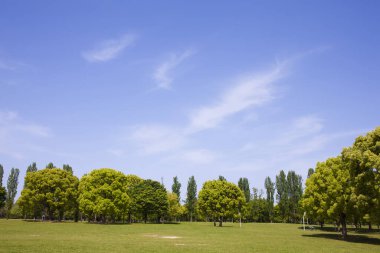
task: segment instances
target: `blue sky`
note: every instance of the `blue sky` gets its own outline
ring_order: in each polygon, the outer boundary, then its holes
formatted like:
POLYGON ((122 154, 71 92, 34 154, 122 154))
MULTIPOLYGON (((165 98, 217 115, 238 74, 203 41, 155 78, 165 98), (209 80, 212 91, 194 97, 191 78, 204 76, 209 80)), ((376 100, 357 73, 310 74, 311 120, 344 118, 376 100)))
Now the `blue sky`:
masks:
POLYGON ((21 170, 20 188, 28 165, 35 161, 40 169, 50 162, 61 168, 64 163, 70 164, 78 178, 94 169, 108 167, 160 181, 162 177, 165 184, 170 189, 173 176, 179 176, 184 194, 189 176, 194 175, 200 188, 204 181, 223 175, 230 181, 237 182, 239 177, 247 177, 252 187, 263 188, 265 176, 273 177, 281 170, 294 170, 305 178, 308 168, 329 157, 338 155, 343 147, 351 145, 356 137, 379 126, 378 100, 380 73, 380 3, 376 1, 132 1, 2 1, 0 11, 0 162, 5 168, 4 185, 10 169, 15 166, 21 170))

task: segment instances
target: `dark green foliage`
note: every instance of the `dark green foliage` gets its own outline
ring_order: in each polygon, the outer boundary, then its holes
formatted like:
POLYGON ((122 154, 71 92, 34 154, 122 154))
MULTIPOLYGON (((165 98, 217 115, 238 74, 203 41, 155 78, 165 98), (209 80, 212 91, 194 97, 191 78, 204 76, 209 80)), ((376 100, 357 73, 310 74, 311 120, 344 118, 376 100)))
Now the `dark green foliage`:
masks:
POLYGON ((308 171, 307 178, 311 178, 309 177, 314 173, 314 169, 313 168, 309 168, 308 171))
POLYGON ((282 219, 283 222, 286 222, 288 217, 287 218, 288 212, 288 187, 285 173, 282 169, 279 174, 279 175, 276 176, 276 187, 277 193, 276 197, 280 212, 282 219))
POLYGON ((225 177, 221 175, 219 175, 218 180, 223 181, 227 181, 225 177))
POLYGON ((63 164, 63 170, 64 170, 72 174, 73 174, 73 170, 71 166, 67 164, 63 164))
POLYGON ((0 209, 4 207, 5 206, 6 194, 6 189, 4 187, 0 186, 0 209))
POLYGON ((19 169, 12 168, 11 172, 8 178, 7 185, 7 192, 6 201, 7 215, 9 218, 10 212, 11 208, 12 209, 14 202, 15 197, 17 193, 18 180, 19 174, 19 169))
POLYGON ((35 162, 33 162, 33 163, 29 165, 26 172, 28 173, 29 172, 36 172, 38 169, 35 162))
POLYGON ((290 222, 296 223, 296 222, 300 221, 301 217, 299 202, 301 199, 303 191, 302 188, 302 178, 299 174, 298 176, 294 171, 289 171, 287 175, 288 193, 288 202, 289 208, 288 206, 289 216, 290 222))
POLYGON ((3 166, 0 164, 0 187, 2 187, 3 176, 4 174, 3 166))
POLYGON ((193 216, 196 208, 197 198, 197 187, 196 182, 194 176, 191 176, 188 181, 187 190, 187 197, 185 203, 186 203, 186 207, 190 216, 190 221, 194 220, 193 219, 193 216))
POLYGON ((241 190, 243 193, 245 197, 246 202, 248 203, 250 199, 251 195, 250 190, 249 182, 247 178, 240 178, 238 182, 238 186, 241 190))
POLYGON ((132 196, 134 200, 135 207, 139 215, 140 215, 146 224, 149 218, 156 220, 158 224, 163 216, 164 217, 168 212, 169 205, 167 193, 165 188, 159 182, 147 179, 149 180, 144 180, 136 185, 132 191, 132 196))
POLYGON ((176 175, 173 179, 172 192, 176 194, 178 198, 178 204, 180 201, 180 192, 181 184, 178 180, 177 176, 176 175))
POLYGON ((269 218, 272 223, 273 219, 273 215, 274 201, 275 185, 272 181, 270 177, 267 177, 265 180, 265 186, 266 192, 267 210, 269 217, 269 218))
POLYGON ((52 169, 56 167, 54 165, 51 161, 50 163, 46 165, 47 170, 48 169, 52 169))

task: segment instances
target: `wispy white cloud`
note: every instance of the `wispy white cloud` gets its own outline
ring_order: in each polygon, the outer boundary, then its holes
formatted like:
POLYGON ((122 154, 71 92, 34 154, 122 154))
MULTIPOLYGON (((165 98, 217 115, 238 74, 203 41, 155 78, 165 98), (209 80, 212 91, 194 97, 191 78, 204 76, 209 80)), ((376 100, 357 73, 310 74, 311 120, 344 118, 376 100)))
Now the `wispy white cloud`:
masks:
POLYGON ((248 108, 252 108, 260 106, 274 99, 275 88, 273 87, 273 83, 286 75, 287 63, 279 63, 274 68, 267 72, 246 77, 238 81, 229 89, 223 93, 219 101, 215 105, 205 106, 195 111, 190 118, 190 125, 187 131, 192 132, 196 132, 207 129, 216 127, 228 117, 240 112, 248 108))
POLYGON ((111 60, 120 56, 123 51, 128 47, 132 45, 136 39, 136 36, 132 34, 126 34, 117 39, 106 40, 97 44, 93 49, 86 51, 82 53, 82 57, 89 62, 93 63, 96 62, 105 62, 111 60))
POLYGON ((175 68, 188 58, 194 54, 194 50, 187 50, 179 54, 172 54, 167 60, 163 62, 155 69, 154 73, 153 78, 157 83, 157 87, 159 88, 166 89, 170 89, 173 81, 173 72, 175 68))

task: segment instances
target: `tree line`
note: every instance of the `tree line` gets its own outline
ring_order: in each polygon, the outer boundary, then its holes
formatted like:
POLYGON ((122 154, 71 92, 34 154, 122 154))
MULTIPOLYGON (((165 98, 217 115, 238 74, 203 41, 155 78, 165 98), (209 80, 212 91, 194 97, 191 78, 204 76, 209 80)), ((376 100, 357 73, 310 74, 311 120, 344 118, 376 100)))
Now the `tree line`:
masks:
MULTIPOLYGON (((302 190, 302 178, 293 171, 289 171, 286 177, 284 171, 281 171, 274 182, 268 177, 265 179, 266 199, 263 191, 253 187, 252 192, 247 178, 240 178, 237 185, 228 181, 221 175, 218 179, 205 182, 198 194, 197 184, 193 175, 188 179, 185 200, 181 201, 181 184, 175 175, 170 192, 161 183, 149 179, 145 180, 135 175, 126 175, 119 171, 107 168, 94 170, 79 179, 73 175, 73 168, 65 163, 61 169, 50 163, 43 170, 38 170, 36 163, 32 163, 27 169, 22 192, 20 198, 14 203, 17 190, 19 170, 13 168, 9 176, 7 188, 0 186, 0 202, 3 216, 29 219, 62 220, 66 219, 108 223, 119 222, 155 222, 208 220, 217 223, 221 226, 224 221, 242 220, 244 222, 299 222, 300 212, 297 203, 299 199, 292 196, 300 196, 294 189, 291 179, 295 177, 298 184, 295 189, 302 190), (275 205, 274 193, 277 188, 277 205, 275 205)), ((2 183, 3 167, 0 165, 0 174, 2 183)))
POLYGON ((380 225, 380 126, 364 136, 359 136, 351 147, 344 148, 339 156, 317 163, 315 170, 311 168, 308 171, 305 191, 303 188, 302 177, 293 171, 280 171, 273 180, 269 177, 265 178, 264 187, 265 191, 254 187, 250 187, 248 179, 243 177, 236 184, 229 182, 222 176, 215 180, 206 181, 198 193, 196 181, 193 175, 188 179, 186 197, 184 201, 180 200, 182 186, 177 176, 173 178, 173 183, 170 192, 158 181, 141 178, 135 175, 127 175, 112 169, 97 169, 83 176, 80 180, 74 176, 72 167, 66 164, 60 169, 50 163, 43 170, 38 170, 34 162, 28 167, 21 196, 15 204, 19 172, 18 168, 12 168, 9 175, 6 188, 2 186, 4 170, 0 164, 0 215, 9 217, 14 216, 22 218, 86 220, 92 222, 155 222, 187 220, 206 220, 222 226, 224 221, 263 222, 285 222, 296 223, 300 222, 305 211, 309 223, 333 223, 340 227, 344 238, 347 236, 347 223, 353 224, 358 228, 366 224, 370 230, 373 224, 380 225))

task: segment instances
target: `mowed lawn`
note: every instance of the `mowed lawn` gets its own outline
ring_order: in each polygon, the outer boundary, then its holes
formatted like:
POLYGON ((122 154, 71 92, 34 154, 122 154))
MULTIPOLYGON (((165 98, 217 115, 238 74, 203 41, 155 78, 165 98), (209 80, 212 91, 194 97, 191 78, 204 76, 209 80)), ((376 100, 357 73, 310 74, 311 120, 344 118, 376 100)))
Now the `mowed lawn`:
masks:
POLYGON ((106 225, 82 223, 29 222, 18 220, 8 220, 0 219, 0 252, 40 252, 86 252, 90 253, 103 252, 225 252, 326 252, 380 252, 380 233, 361 234, 350 232, 349 241, 342 241, 337 233, 321 231, 316 229, 303 231, 299 225, 289 224, 265 224, 255 223, 243 224, 241 228, 236 224, 226 223, 224 227, 213 227, 212 223, 151 224, 113 225, 106 225))

